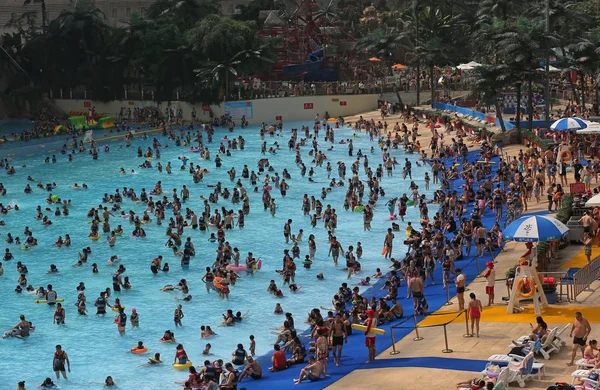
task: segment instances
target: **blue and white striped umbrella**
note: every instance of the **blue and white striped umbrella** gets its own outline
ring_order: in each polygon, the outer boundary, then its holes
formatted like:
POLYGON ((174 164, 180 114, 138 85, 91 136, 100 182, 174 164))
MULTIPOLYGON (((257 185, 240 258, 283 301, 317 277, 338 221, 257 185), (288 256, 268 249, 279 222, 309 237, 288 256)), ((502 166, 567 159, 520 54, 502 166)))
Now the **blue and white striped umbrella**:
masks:
POLYGON ((584 129, 588 127, 588 126, 582 119, 573 117, 575 118, 563 118, 554 122, 550 127, 551 130, 558 131, 572 131, 584 129))
POLYGON ((536 242, 557 240, 565 237, 569 231, 568 227, 555 218, 542 216, 526 216, 518 219, 505 228, 503 232, 504 239, 508 241, 527 242, 536 242))

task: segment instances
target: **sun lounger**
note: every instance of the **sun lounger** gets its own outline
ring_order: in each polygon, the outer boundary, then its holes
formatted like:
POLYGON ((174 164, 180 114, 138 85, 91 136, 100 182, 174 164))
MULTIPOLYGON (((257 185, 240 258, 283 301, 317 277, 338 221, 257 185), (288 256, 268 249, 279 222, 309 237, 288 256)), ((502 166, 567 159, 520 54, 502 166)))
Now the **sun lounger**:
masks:
POLYGON ((571 374, 572 378, 572 383, 573 385, 576 379, 583 380, 588 379, 589 376, 591 372, 596 371, 594 372, 598 373, 598 370, 580 369, 578 369, 571 374))
MULTIPOLYGON (((500 366, 508 366, 509 363, 516 363, 521 362, 525 358, 522 356, 511 354, 506 355, 500 354, 496 354, 490 356, 487 360, 491 363, 496 364, 500 366)), ((533 365, 534 375, 537 375, 540 380, 545 374, 545 364, 541 363, 534 359, 533 365)))

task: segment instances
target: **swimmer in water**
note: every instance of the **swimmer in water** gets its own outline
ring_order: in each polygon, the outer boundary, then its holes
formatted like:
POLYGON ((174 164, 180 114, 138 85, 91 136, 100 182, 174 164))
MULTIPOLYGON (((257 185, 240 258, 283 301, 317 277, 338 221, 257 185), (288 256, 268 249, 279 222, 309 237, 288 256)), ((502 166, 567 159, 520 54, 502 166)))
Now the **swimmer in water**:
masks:
POLYGON ((275 309, 274 310, 274 314, 283 314, 284 312, 283 308, 281 307, 280 303, 276 303, 275 309))
POLYGON ((202 355, 208 356, 213 355, 210 351, 212 346, 211 345, 210 343, 207 343, 202 353, 202 355))

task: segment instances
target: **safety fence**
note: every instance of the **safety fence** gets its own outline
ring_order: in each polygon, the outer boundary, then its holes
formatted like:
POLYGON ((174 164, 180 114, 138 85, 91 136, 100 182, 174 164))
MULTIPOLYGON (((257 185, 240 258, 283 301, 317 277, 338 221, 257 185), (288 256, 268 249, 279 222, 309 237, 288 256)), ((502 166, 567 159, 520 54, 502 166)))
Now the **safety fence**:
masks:
POLYGON ((573 275, 573 291, 572 296, 574 301, 577 301, 577 296, 583 292, 583 291, 590 290, 590 285, 599 277, 600 267, 600 256, 598 256, 589 263, 582 268, 573 275))
POLYGON ((538 272, 543 284, 554 284, 556 287, 556 302, 570 302, 573 300, 574 288, 573 277, 570 276, 568 271, 566 269, 565 271, 543 272, 538 272))
POLYGON ((420 341, 424 339, 419 333, 419 329, 439 327, 443 327, 444 335, 444 346, 443 353, 450 353, 454 352, 449 347, 447 331, 447 326, 453 322, 464 314, 465 318, 465 324, 466 332, 463 337, 468 338, 473 337, 473 334, 469 333, 469 318, 467 310, 460 310, 462 311, 439 313, 433 313, 428 315, 428 318, 438 316, 448 316, 454 314, 454 317, 450 320, 440 324, 425 325, 421 325, 417 322, 417 318, 416 314, 406 318, 400 323, 390 326, 390 335, 392 343, 392 348, 391 355, 397 355, 401 351, 397 351, 395 346, 396 342, 394 332, 395 329, 414 329, 415 333, 414 341, 420 341), (402 326, 412 318, 415 326, 402 326))

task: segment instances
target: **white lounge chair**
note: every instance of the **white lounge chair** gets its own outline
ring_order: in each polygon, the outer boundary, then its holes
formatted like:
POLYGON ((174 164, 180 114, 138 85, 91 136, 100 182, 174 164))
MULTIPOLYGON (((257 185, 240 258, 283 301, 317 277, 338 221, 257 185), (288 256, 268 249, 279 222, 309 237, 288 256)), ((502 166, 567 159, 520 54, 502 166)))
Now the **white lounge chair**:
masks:
POLYGON ((574 387, 578 390, 600 390, 600 382, 588 379, 585 379, 583 384, 574 387))
POLYGON ((571 374, 572 378, 572 383, 573 385, 576 379, 583 380, 587 380, 591 372, 595 372, 598 373, 598 370, 580 369, 578 369, 571 374))
POLYGON ((508 381, 510 374, 510 370, 507 368, 503 368, 500 373, 498 377, 495 385, 493 389, 494 390, 509 390, 508 381))
MULTIPOLYGON (((554 342, 555 336, 557 332, 558 328, 553 328, 548 335, 546 339, 535 351, 541 353, 545 360, 550 359, 550 354, 553 352, 558 352, 560 349, 560 343, 556 344, 554 342)), ((510 348, 516 347, 515 345, 511 343, 510 348)), ((534 344, 535 342, 530 341, 529 344, 534 344)))
POLYGON ((586 361, 587 360, 582 358, 582 359, 577 360, 575 364, 577 369, 579 370, 584 369, 588 369, 588 370, 594 367, 594 365, 593 363, 589 363, 586 361))
POLYGON ((567 345, 567 341, 563 334, 571 325, 572 324, 567 324, 556 332, 555 337, 553 341, 557 346, 559 349, 567 345))
MULTIPOLYGON (((523 356, 511 354, 506 355, 500 354, 496 354, 490 356, 487 360, 491 363, 496 364, 502 366, 506 366, 510 363, 516 363, 521 362, 524 358, 523 356)), ((538 378, 540 381, 544 375, 545 377, 545 364, 537 361, 534 357, 533 368, 533 374, 538 376, 538 378)))
POLYGON ((526 380, 532 379, 534 374, 533 371, 533 357, 534 353, 532 350, 522 361, 509 363, 508 368, 510 375, 506 383, 517 382, 522 389, 525 385, 526 380))
MULTIPOLYGON (((508 384, 508 380, 510 376, 510 372, 508 368, 504 367, 500 372, 496 380, 496 383, 493 389, 494 390, 507 390, 509 389, 508 384)), ((483 369, 485 370, 481 372, 483 378, 485 379, 487 376, 487 370, 483 369)), ((470 388, 460 388, 457 390, 470 390, 470 388)))

